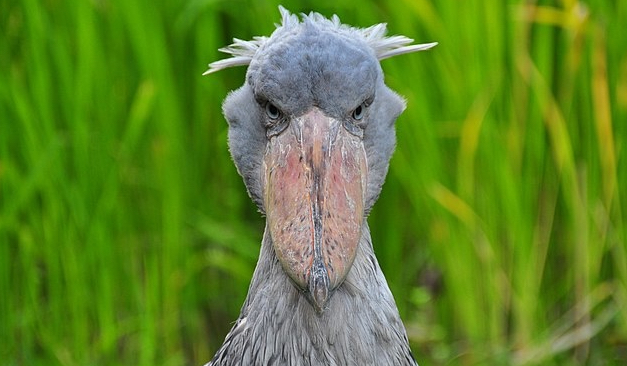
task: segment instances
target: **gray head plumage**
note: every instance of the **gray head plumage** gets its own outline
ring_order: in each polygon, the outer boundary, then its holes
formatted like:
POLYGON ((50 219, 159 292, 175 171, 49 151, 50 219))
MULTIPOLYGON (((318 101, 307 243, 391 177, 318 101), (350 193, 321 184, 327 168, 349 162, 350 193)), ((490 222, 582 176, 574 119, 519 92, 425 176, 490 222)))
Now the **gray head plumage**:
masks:
MULTIPOLYGON (((386 37, 387 29, 385 22, 361 29, 348 26, 341 23, 339 17, 335 15, 328 19, 318 13, 312 13, 308 15, 302 14, 304 21, 311 21, 323 24, 328 27, 343 31, 356 37, 362 38, 372 49, 379 61, 395 56, 429 49, 437 45, 437 42, 412 45, 413 39, 403 36, 396 36, 386 37)), ((259 49, 275 35, 269 37, 261 36, 255 37, 249 41, 234 38, 234 43, 228 46, 218 50, 231 55, 233 57, 209 63, 209 68, 203 75, 208 74, 232 67, 249 65, 259 49)), ((299 18, 280 5, 279 8, 282 18, 282 24, 277 26, 276 34, 295 29, 301 25, 299 18)))
POLYGON ((379 24, 361 29, 342 24, 336 14, 329 19, 318 13, 302 14, 302 20, 279 5, 283 21, 269 37, 255 37, 250 41, 235 39, 233 44, 219 50, 233 57, 210 63, 206 74, 231 67, 248 65, 247 82, 243 87, 231 93, 222 107, 230 125, 229 136, 230 149, 238 169, 245 180, 250 196, 264 213, 258 170, 263 158, 265 140, 265 127, 248 120, 262 118, 263 111, 258 108, 260 102, 266 102, 270 99, 287 114, 296 116, 312 105, 326 105, 326 112, 339 115, 358 106, 368 98, 376 95, 375 104, 371 110, 373 120, 377 121, 366 126, 364 143, 369 151, 368 164, 371 171, 368 181, 368 199, 366 211, 370 209, 377 197, 386 174, 388 162, 395 144, 393 123, 405 106, 405 101, 385 85, 378 61, 395 56, 430 49, 438 42, 412 45, 413 40, 404 36, 386 36, 386 24, 379 24))

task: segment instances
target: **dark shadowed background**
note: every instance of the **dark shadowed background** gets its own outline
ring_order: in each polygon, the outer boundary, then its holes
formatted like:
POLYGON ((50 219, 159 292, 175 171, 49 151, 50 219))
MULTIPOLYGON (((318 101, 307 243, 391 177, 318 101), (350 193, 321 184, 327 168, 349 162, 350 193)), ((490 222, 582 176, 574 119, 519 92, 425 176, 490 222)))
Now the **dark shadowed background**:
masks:
MULTIPOLYGON (((226 56, 216 50, 237 38, 269 35, 280 18, 276 1, 21 0, 0 2, 0 365, 201 365, 210 359, 240 311, 258 252, 264 225, 230 159, 221 103, 228 91, 243 84, 244 67, 202 77, 208 63, 226 56)), ((345 23, 362 27, 385 21, 391 34, 404 34, 420 42, 440 42, 433 50, 382 61, 388 85, 407 98, 408 108, 397 122, 398 145, 383 192, 370 217, 374 246, 407 327, 414 352, 421 365, 627 365, 627 1, 426 1, 283 1, 290 11, 337 14, 345 23)))

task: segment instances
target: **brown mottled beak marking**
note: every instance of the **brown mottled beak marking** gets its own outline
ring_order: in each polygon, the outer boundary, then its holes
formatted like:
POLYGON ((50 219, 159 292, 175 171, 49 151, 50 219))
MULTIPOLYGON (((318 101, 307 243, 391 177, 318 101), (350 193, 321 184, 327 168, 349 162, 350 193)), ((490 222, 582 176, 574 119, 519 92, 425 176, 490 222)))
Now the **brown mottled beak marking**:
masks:
POLYGON ((367 175, 366 155, 361 138, 350 133, 343 127, 342 122, 326 116, 315 106, 305 114, 290 121, 290 126, 281 133, 270 138, 264 158, 265 181, 264 188, 264 200, 268 224, 275 252, 285 271, 299 288, 306 292, 310 301, 318 312, 322 312, 333 291, 340 285, 351 268, 359 242, 364 218, 364 197, 367 175))

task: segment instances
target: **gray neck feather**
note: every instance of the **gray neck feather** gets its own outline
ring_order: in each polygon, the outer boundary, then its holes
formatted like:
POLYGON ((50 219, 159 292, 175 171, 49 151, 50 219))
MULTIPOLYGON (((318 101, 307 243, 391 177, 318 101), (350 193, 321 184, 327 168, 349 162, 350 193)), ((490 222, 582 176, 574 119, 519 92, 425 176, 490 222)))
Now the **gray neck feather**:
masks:
POLYGON ((392 295, 374 254, 367 223, 365 223, 358 251, 352 268, 343 284, 337 289, 329 301, 328 307, 322 314, 318 314, 285 274, 274 253, 270 236, 267 229, 262 243, 260 255, 247 296, 239 318, 213 359, 207 366, 246 365, 289 365, 293 366, 338 365, 416 365, 409 347, 407 337, 392 295))

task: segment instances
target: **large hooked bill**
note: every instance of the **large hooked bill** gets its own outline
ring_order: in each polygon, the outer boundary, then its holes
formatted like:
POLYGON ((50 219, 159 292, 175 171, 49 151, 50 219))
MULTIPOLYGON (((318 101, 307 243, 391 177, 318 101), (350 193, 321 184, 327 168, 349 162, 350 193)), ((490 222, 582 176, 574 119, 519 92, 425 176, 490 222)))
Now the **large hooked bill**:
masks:
POLYGON ((342 122, 327 116, 319 109, 314 107, 304 114, 289 121, 289 126, 277 135, 270 137, 264 159, 265 182, 264 187, 264 199, 267 222, 275 252, 284 270, 298 287, 306 294, 310 302, 319 314, 323 311, 334 290, 342 283, 353 264, 361 236, 364 217, 364 203, 367 184, 367 161, 362 139, 346 130, 342 122))

